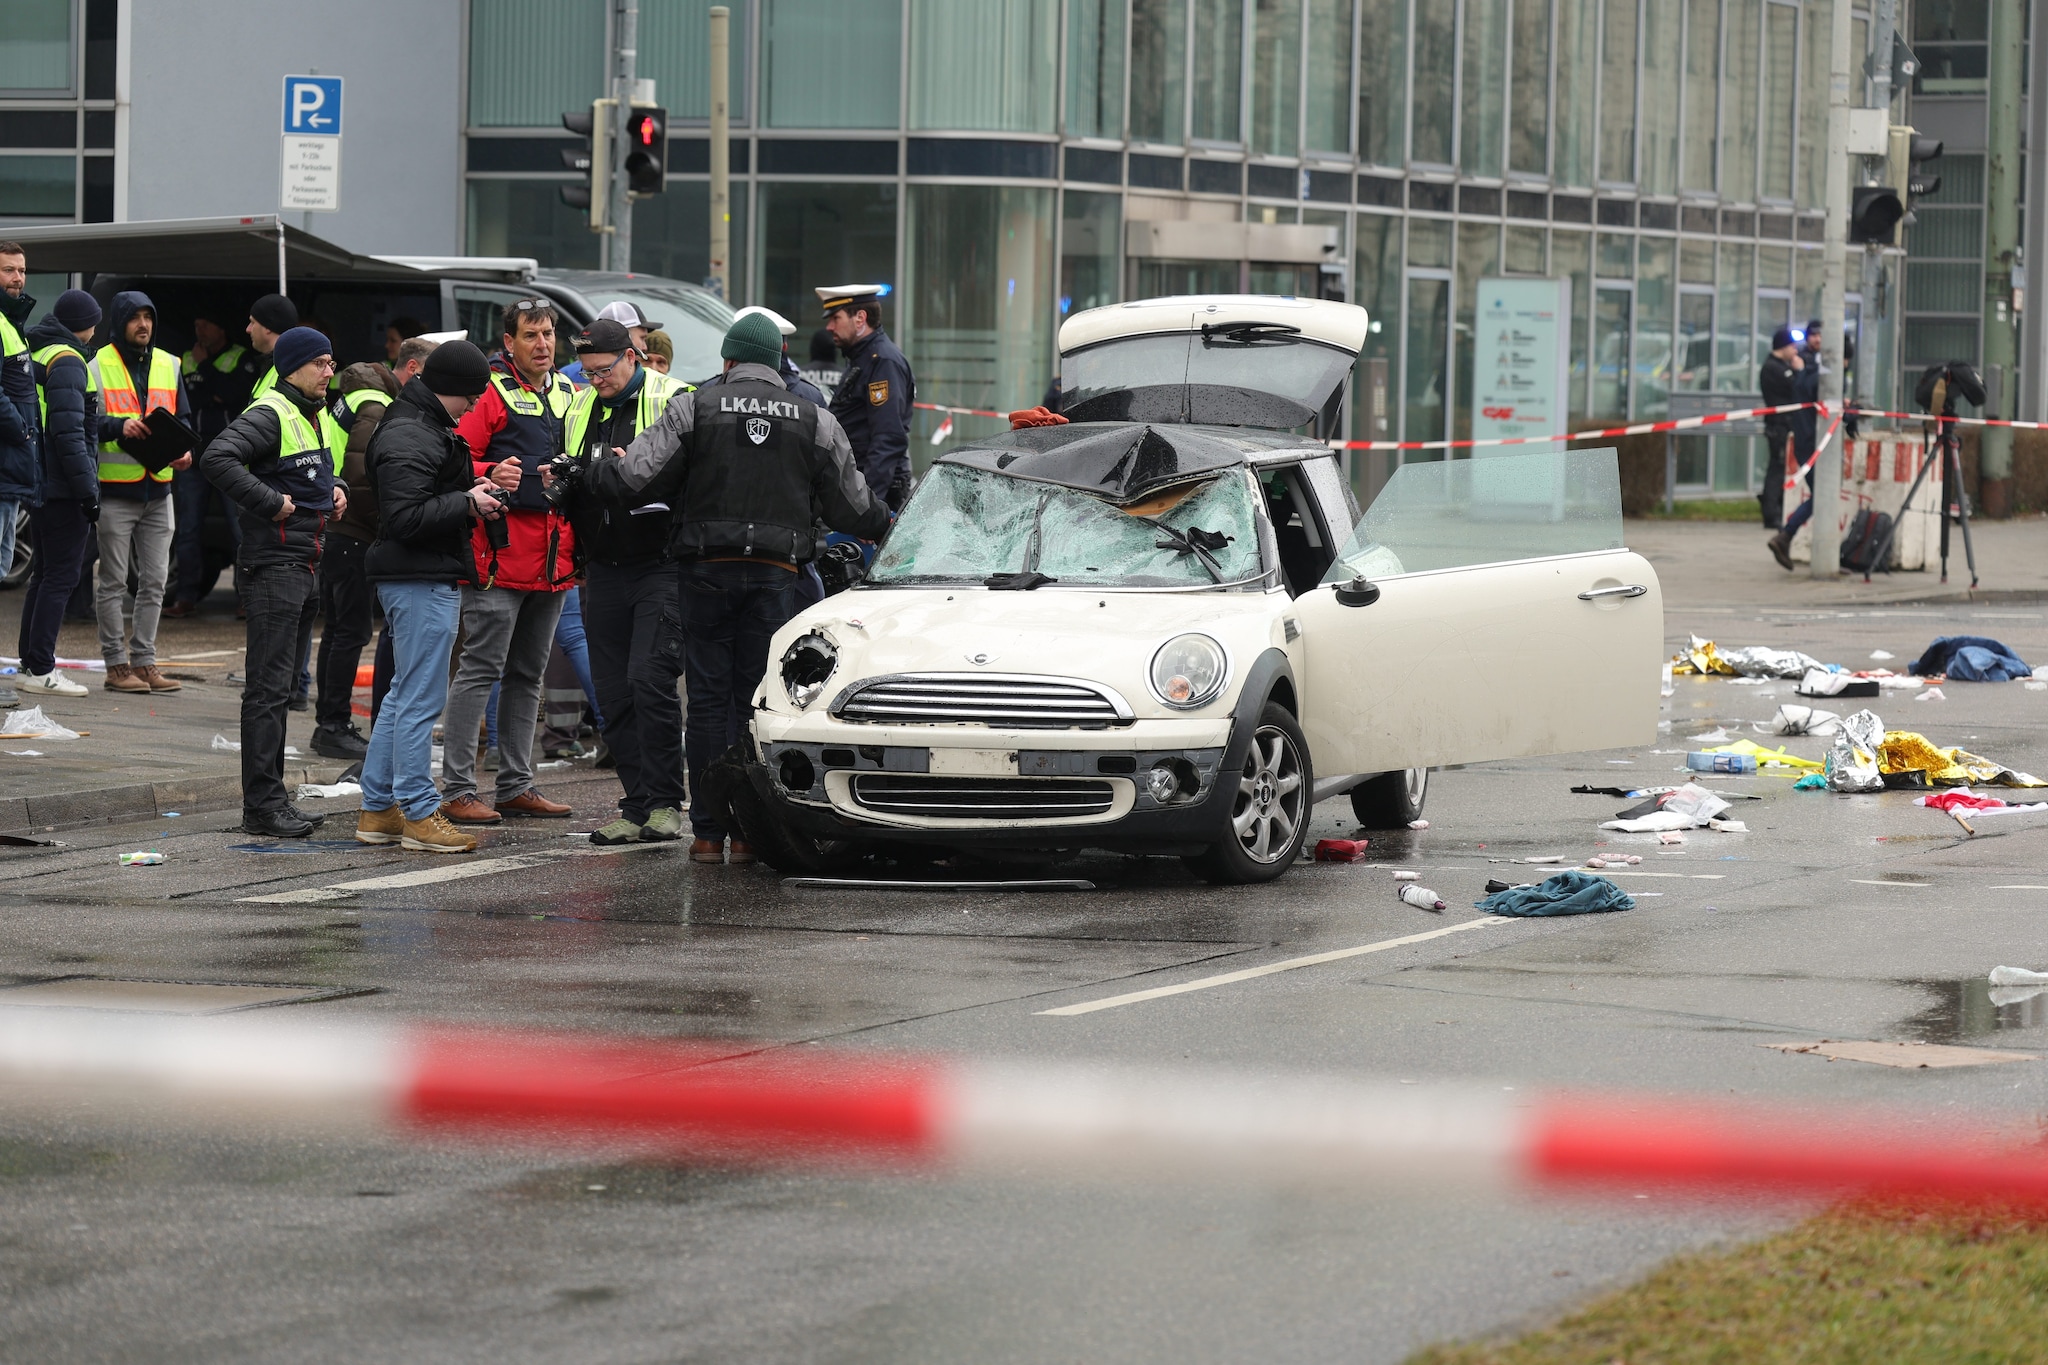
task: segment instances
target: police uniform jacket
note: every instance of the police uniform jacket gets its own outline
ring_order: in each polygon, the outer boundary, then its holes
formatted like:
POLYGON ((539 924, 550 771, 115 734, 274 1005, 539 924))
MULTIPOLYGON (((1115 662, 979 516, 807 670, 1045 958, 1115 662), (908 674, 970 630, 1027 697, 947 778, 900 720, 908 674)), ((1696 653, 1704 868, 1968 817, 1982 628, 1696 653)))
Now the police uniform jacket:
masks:
POLYGON ((815 555, 813 521, 819 516, 836 531, 878 540, 890 525, 888 513, 858 472, 844 430, 830 412, 791 394, 780 372, 765 365, 742 362, 728 372, 723 383, 675 396, 655 423, 636 438, 623 457, 603 456, 593 466, 588 479, 593 494, 621 504, 660 499, 674 507, 669 553, 676 559, 741 558, 797 564, 815 555))
MULTIPOLYGON (((1804 401, 1799 382, 1802 372, 1793 370, 1789 362, 1772 353, 1765 358, 1759 371, 1759 388, 1763 406, 1772 407, 1804 401)), ((1781 413, 1767 416, 1764 423, 1767 437, 1771 440, 1773 453, 1781 453, 1784 438, 1795 430, 1794 413, 1781 413)))
POLYGON ((829 411, 843 428, 868 487, 879 501, 899 482, 907 487, 909 476, 908 433, 915 396, 914 378, 903 354, 884 331, 877 329, 864 338, 848 354, 850 365, 834 392, 829 411))
POLYGON ((317 565, 323 547, 325 523, 333 507, 333 489, 347 487, 334 477, 329 449, 319 441, 324 398, 308 399, 289 384, 279 384, 274 392, 304 418, 306 439, 298 451, 289 451, 279 413, 268 403, 255 404, 229 424, 208 446, 198 461, 203 476, 239 508, 241 539, 237 562, 246 573, 285 563, 310 570, 317 565), (288 495, 295 509, 281 524, 274 518, 288 495))

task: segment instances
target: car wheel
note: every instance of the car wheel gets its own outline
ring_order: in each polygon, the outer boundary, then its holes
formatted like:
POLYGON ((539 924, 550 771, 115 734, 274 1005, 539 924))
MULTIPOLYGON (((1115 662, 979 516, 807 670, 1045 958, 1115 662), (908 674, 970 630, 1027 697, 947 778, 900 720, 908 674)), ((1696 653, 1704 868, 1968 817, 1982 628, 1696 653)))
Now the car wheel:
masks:
POLYGON ((1355 818, 1361 827, 1380 830, 1404 828, 1413 821, 1422 818, 1427 793, 1428 768, 1413 768, 1379 775, 1353 788, 1349 795, 1355 818))
POLYGON ((21 586, 29 577, 33 568, 34 550, 30 530, 30 513, 25 505, 17 508, 14 547, 11 564, 0 564, 0 587, 12 588, 21 586))
POLYGON ((1216 884, 1248 884, 1269 881, 1281 876, 1297 858, 1307 834, 1312 780, 1307 747, 1294 716, 1284 707, 1270 701, 1264 707, 1240 770, 1219 776, 1219 798, 1227 805, 1228 819, 1223 838, 1188 864, 1201 877, 1216 884))

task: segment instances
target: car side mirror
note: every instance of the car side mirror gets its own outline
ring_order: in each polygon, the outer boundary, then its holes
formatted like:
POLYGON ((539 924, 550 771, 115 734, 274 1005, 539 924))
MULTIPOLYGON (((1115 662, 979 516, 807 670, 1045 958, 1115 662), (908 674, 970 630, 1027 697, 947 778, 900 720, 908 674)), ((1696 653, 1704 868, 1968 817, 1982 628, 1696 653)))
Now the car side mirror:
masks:
POLYGON ((1379 586, 1370 582, 1361 574, 1349 581, 1335 586, 1334 595, 1340 604, 1350 607, 1363 607, 1375 603, 1382 593, 1379 586))

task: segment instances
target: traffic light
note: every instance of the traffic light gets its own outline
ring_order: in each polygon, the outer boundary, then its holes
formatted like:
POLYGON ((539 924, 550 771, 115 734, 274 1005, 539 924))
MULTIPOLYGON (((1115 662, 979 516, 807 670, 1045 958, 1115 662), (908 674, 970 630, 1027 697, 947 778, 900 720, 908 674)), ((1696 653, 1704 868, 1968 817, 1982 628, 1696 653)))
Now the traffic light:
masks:
POLYGON ((1849 243, 1894 245, 1897 226, 1905 214, 1905 206, 1898 192, 1890 186, 1858 187, 1854 189, 1848 233, 1849 243))
POLYGON ((1909 206, 1914 199, 1939 192, 1943 181, 1940 175, 1931 173, 1933 168, 1923 164, 1937 160, 1943 155, 1944 145, 1940 139, 1914 133, 1908 138, 1906 191, 1909 206))
POLYGON ((609 99, 594 100, 589 110, 564 113, 561 121, 567 130, 587 140, 583 148, 565 148, 560 155, 568 169, 585 172, 585 184, 563 186, 559 193, 564 204, 586 210, 589 228, 600 231, 607 226, 610 201, 610 171, 609 150, 611 142, 612 112, 616 107, 616 101, 609 99))
POLYGON ((665 188, 667 150, 666 111, 662 106, 632 105, 627 125, 628 136, 624 163, 631 193, 638 196, 649 196, 662 193, 665 188))

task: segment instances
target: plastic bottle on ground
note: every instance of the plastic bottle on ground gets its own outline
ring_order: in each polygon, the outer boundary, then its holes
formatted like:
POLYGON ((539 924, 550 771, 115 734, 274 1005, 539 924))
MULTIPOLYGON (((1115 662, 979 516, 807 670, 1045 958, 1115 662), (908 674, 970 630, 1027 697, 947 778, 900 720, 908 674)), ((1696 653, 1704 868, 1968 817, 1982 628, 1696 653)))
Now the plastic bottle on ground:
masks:
POLYGON ((1400 889, 1399 898, 1403 903, 1418 908, 1439 912, 1447 908, 1446 904, 1434 891, 1416 884, 1405 884, 1400 889))

